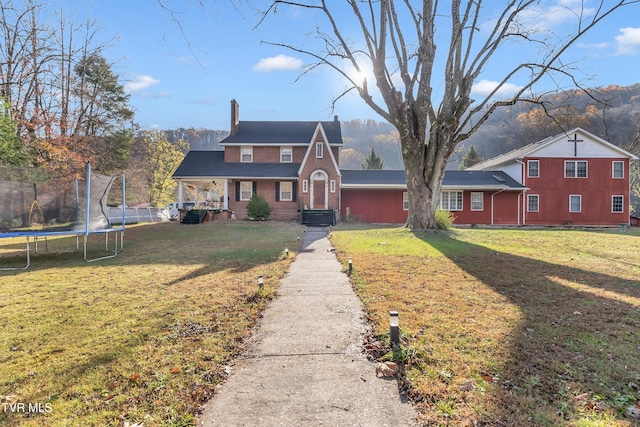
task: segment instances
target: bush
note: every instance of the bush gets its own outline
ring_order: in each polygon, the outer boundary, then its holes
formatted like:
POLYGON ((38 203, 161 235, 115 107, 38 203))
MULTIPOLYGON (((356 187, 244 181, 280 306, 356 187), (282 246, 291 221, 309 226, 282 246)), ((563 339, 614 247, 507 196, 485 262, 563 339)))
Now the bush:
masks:
POLYGON ((439 230, 447 230, 452 227, 455 217, 450 211, 437 208, 435 214, 436 224, 439 230))
POLYGON ((270 216, 272 209, 263 197, 258 195, 254 195, 247 205, 247 209, 248 215, 251 219, 262 221, 267 220, 270 216))

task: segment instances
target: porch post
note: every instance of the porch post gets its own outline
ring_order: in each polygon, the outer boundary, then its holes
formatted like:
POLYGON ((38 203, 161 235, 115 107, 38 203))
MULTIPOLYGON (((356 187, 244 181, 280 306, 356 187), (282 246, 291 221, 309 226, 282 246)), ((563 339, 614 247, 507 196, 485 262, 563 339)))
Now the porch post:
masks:
POLYGON ((222 210, 224 211, 228 211, 228 199, 229 201, 228 192, 228 179, 223 180, 223 203, 222 210))
POLYGON ((184 181, 180 180, 178 182, 178 209, 182 209, 183 207, 183 182, 184 181))

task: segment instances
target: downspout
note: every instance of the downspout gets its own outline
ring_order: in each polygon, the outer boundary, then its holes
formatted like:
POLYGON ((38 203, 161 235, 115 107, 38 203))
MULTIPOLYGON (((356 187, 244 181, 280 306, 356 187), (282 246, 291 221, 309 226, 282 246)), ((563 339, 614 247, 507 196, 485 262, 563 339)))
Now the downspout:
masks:
MULTIPOLYGON (((526 199, 525 194, 527 190, 523 190, 522 195, 522 200, 518 209, 519 211, 521 205, 522 209, 522 225, 525 226, 526 224, 526 211, 525 207, 526 199)), ((524 163, 522 159, 516 157, 516 161, 521 164, 521 169, 522 183, 523 187, 526 187, 526 177, 524 163)), ((519 213, 518 221, 518 225, 519 225, 520 219, 520 215, 519 213)))
POLYGON ((501 189, 501 190, 491 194, 491 225, 495 225, 494 222, 494 197, 495 195, 505 191, 507 189, 505 188, 501 189))

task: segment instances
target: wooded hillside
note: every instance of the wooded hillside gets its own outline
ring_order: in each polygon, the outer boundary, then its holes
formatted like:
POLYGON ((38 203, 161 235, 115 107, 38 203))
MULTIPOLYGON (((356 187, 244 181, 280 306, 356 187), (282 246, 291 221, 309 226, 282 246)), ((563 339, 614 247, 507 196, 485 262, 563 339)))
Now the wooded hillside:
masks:
MULTIPOLYGON (((462 158, 472 144, 480 157, 487 159, 570 129, 579 126, 614 144, 631 151, 637 151, 640 128, 640 83, 629 87, 616 86, 594 89, 589 93, 576 90, 551 94, 540 98, 544 106, 524 104, 498 110, 473 136, 463 143, 451 160, 449 169, 457 169, 462 158)), ((359 170, 371 147, 383 159, 385 169, 403 169, 398 132, 388 123, 368 119, 341 122, 344 144, 340 159, 341 168, 359 170)), ((179 129, 165 131, 170 142, 179 139, 188 141, 192 150, 222 150, 218 143, 230 133, 225 130, 191 129, 179 129)))

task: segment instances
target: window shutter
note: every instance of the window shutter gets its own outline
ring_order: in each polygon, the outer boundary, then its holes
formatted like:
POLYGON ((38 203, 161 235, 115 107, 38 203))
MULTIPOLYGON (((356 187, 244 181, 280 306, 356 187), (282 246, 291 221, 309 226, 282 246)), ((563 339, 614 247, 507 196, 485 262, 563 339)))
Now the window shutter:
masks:
POLYGON ((240 201, 240 181, 236 181, 235 184, 235 201, 240 201))
POLYGON ((297 190, 298 184, 295 180, 292 184, 292 201, 297 201, 297 190))
POLYGON ((280 182, 276 182, 275 185, 275 200, 276 202, 280 201, 280 182))
POLYGON ((252 197, 256 196, 257 194, 257 183, 258 182, 254 181, 252 183, 252 197))

